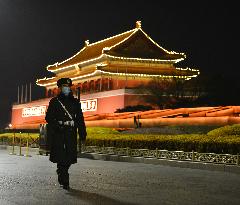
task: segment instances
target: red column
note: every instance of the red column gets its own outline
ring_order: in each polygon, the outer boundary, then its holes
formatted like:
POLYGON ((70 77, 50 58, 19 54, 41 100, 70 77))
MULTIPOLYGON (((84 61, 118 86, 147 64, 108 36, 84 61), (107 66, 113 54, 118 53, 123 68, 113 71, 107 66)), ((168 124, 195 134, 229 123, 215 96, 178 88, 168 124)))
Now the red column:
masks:
POLYGON ((105 78, 102 78, 102 91, 106 90, 105 89, 105 78))
POLYGON ((87 91, 87 86, 88 88, 87 83, 87 82, 86 80, 83 84, 83 90, 85 94, 87 91))
POLYGON ((110 90, 114 89, 112 87, 112 78, 113 77, 109 78, 109 90, 110 90))
POLYGON ((102 80, 98 79, 96 81, 96 87, 98 93, 100 90, 100 81, 102 80))
POLYGON ((76 85, 73 85, 71 88, 71 89, 73 93, 73 95, 76 95, 76 85))
POLYGON ((79 83, 80 91, 81 94, 82 92, 82 83, 79 83))
POLYGON ((45 96, 47 99, 48 97, 48 89, 46 87, 45 96))
POLYGON ((88 79, 87 84, 87 92, 90 93, 90 81, 88 79))

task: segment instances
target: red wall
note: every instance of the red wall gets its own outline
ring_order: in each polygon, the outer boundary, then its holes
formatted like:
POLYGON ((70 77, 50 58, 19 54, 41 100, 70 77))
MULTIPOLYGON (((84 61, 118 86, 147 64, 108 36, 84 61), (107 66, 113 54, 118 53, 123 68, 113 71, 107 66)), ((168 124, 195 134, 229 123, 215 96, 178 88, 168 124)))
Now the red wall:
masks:
POLYGON ((45 106, 47 107, 49 103, 50 99, 51 98, 45 98, 47 99, 43 99, 35 101, 34 101, 30 103, 15 105, 13 105, 12 110, 11 124, 14 126, 19 124, 30 123, 38 121, 42 121, 46 118, 45 117, 44 115, 40 116, 22 117, 22 111, 24 108, 33 107, 41 106, 45 106))
MULTIPOLYGON (((130 94, 125 93, 125 91, 121 91, 115 90, 117 91, 113 91, 109 92, 109 91, 99 93, 84 95, 81 96, 81 101, 87 100, 90 99, 97 99, 97 110, 95 111, 87 111, 83 112, 84 116, 89 115, 105 113, 113 113, 119 108, 124 108, 125 106, 143 104, 143 100, 141 96, 140 95, 130 94)), ((29 103, 17 105, 13 105, 12 109, 12 113, 11 124, 15 127, 21 128, 21 126, 24 127, 27 123, 30 127, 30 124, 37 124, 44 123, 45 121, 45 115, 39 116, 22 117, 22 112, 24 108, 35 107, 40 106, 44 106, 48 107, 49 102, 51 98, 45 98, 47 99, 43 99, 29 103)))

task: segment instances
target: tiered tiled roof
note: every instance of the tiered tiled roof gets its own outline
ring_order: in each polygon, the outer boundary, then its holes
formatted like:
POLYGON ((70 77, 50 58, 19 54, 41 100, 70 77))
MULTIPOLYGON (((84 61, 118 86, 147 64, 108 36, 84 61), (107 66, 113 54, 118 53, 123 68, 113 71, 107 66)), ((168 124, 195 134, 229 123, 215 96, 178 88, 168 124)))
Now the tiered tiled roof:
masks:
POLYGON ((61 68, 66 67, 94 59, 99 57, 104 54, 107 56, 118 57, 122 57, 132 59, 144 59, 166 61, 173 61, 182 60, 185 58, 185 54, 173 52, 170 52, 165 49, 161 47, 148 36, 141 28, 142 27, 137 27, 137 28, 103 40, 90 44, 86 43, 84 48, 82 49, 76 54, 70 58, 60 63, 56 63, 47 67, 48 71, 54 71, 61 68))
POLYGON ((165 61, 171 60, 184 59, 186 55, 173 52, 170 52, 164 49, 157 44, 149 37, 147 35, 142 29, 137 29, 133 34, 120 43, 112 47, 107 51, 105 53, 112 56, 119 57, 139 59, 146 59, 167 60, 165 61))
POLYGON ((99 57, 102 53, 103 49, 106 47, 111 47, 117 44, 130 36, 135 30, 136 29, 134 29, 124 33, 111 37, 95 43, 89 44, 87 45, 76 54, 70 58, 62 62, 57 64, 51 65, 47 67, 49 71, 55 70, 59 68, 71 65, 99 57))

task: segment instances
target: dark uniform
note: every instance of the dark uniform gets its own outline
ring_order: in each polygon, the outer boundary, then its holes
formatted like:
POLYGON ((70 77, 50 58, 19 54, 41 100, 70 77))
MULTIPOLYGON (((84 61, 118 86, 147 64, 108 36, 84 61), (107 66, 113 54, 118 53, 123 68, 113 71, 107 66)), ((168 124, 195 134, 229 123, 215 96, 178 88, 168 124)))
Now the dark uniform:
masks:
MULTIPOLYGON (((51 99, 46 114, 45 118, 48 124, 48 135, 50 154, 50 161, 57 164, 57 168, 58 180, 61 185, 63 185, 63 188, 68 189, 69 187, 69 177, 68 170, 71 165, 77 162, 77 131, 78 131, 81 142, 85 142, 87 134, 83 115, 80 103, 78 99, 74 98, 71 91, 67 96, 61 92, 58 96, 51 99), (63 105, 72 117, 72 120, 62 106, 63 105)), ((62 84, 67 84, 72 85, 72 81, 67 78, 63 78, 58 81, 58 87, 61 87, 62 84)))

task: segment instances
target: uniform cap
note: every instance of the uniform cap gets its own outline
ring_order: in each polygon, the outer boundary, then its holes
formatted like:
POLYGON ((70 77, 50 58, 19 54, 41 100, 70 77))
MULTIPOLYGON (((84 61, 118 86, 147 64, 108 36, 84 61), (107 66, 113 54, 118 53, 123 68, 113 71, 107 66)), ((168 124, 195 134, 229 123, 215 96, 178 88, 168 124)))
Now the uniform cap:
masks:
POLYGON ((71 86, 74 84, 72 84, 72 80, 69 78, 62 78, 57 81, 57 86, 60 87, 64 84, 68 84, 66 85, 71 86))

